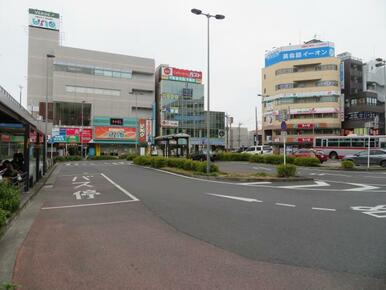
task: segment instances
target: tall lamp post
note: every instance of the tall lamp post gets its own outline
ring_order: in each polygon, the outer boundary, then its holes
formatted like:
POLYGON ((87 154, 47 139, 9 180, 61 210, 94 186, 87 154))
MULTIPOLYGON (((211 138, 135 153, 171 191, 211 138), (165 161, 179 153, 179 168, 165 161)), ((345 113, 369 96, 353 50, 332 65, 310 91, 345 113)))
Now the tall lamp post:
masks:
POLYGON ((383 65, 384 82, 384 116, 384 130, 385 130, 384 134, 386 135, 386 60, 381 58, 377 58, 376 60, 378 63, 377 62, 376 67, 382 67, 383 65))
POLYGON ((191 12, 196 15, 202 15, 206 17, 207 17, 207 153, 206 151, 207 159, 207 166, 206 170, 208 174, 210 171, 210 29, 209 31, 210 23, 210 18, 214 18, 218 20, 221 20, 225 18, 225 16, 220 14, 212 15, 208 13, 203 13, 201 10, 197 9, 191 9, 191 12))
POLYGON ((47 156, 48 158, 47 149, 47 135, 48 131, 47 127, 48 121, 48 104, 49 84, 49 60, 55 58, 55 55, 51 54, 46 54, 46 89, 45 108, 45 126, 44 147, 44 158, 43 169, 44 175, 47 171, 47 156))

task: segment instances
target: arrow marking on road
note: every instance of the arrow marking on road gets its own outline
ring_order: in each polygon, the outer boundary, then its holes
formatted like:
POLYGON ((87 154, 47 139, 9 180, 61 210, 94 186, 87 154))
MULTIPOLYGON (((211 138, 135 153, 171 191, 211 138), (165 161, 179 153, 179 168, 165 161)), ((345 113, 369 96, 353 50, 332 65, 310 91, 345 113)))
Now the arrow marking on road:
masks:
POLYGON ((205 194, 210 195, 220 197, 231 199, 242 201, 249 202, 264 202, 262 201, 257 199, 249 198, 240 197, 234 196, 224 195, 211 193, 207 193, 205 194))
POLYGON ((355 188, 345 189, 342 191, 366 191, 370 190, 379 189, 379 187, 372 186, 370 185, 354 183, 346 183, 351 185, 358 186, 355 188))
POLYGON ((301 188, 318 187, 326 186, 330 186, 331 185, 323 181, 315 181, 315 184, 301 185, 285 186, 280 186, 277 188, 283 188, 290 189, 301 188))
POLYGON ((253 169, 258 170, 262 169, 263 170, 272 171, 272 169, 271 168, 259 167, 252 167, 253 169))

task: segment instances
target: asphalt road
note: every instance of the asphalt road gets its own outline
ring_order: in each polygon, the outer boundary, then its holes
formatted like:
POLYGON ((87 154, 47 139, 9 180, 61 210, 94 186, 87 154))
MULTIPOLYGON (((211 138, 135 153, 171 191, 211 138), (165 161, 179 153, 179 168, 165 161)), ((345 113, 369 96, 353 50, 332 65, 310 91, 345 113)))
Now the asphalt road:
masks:
MULTIPOLYGON (((19 251, 14 272, 14 282, 28 289, 386 289, 386 184, 382 172, 368 173, 379 177, 375 185, 366 174, 350 172, 349 176, 319 175, 317 180, 304 182, 239 184, 194 179, 131 165, 127 162, 77 162, 63 164, 53 187, 46 187, 41 194, 42 205, 27 237, 19 251)), ((245 163, 221 164, 247 170, 255 170, 245 163)), ((306 169, 305 174, 324 173, 314 169, 306 169)), ((267 171, 272 167, 264 165, 267 171)))

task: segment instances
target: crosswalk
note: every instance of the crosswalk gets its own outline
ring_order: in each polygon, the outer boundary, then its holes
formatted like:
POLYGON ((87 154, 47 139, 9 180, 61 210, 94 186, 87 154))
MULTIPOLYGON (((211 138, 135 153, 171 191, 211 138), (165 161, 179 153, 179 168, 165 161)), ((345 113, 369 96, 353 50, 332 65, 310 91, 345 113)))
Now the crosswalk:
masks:
POLYGON ((86 167, 91 166, 102 166, 100 165, 107 166, 115 166, 130 165, 133 163, 129 161, 125 161, 105 162, 98 162, 86 161, 84 162, 77 162, 65 163, 65 166, 69 166, 76 167, 82 166, 86 167))

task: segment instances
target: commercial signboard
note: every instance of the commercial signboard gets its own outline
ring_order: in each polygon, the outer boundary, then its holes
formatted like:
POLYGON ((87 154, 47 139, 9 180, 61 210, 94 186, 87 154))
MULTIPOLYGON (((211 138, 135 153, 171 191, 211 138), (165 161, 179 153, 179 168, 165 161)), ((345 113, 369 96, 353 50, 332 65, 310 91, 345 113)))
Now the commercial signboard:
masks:
POLYGON ((147 139, 146 141, 146 120, 144 119, 139 119, 139 142, 142 143, 146 143, 147 139))
POLYGON ((170 67, 162 67, 161 70, 161 79, 168 80, 197 83, 202 83, 202 72, 198 71, 194 71, 181 69, 170 67))
POLYGON ((36 9, 29 9, 29 26, 35 27, 52 30, 59 30, 60 18, 58 13, 49 12, 36 9))
POLYGON ((135 141, 136 139, 136 128, 130 127, 122 127, 100 126, 96 126, 95 129, 95 139, 98 140, 114 140, 131 141, 135 141))
POLYGON ((151 143, 153 138, 152 129, 152 120, 148 119, 146 121, 146 142, 151 143))
POLYGON ((173 128, 177 128, 179 124, 179 121, 169 120, 162 120, 161 122, 161 126, 164 127, 173 128))
POLYGON ((268 67, 274 64, 285 61, 289 61, 311 59, 318 58, 335 57, 335 51, 334 44, 330 42, 320 42, 318 43, 313 43, 301 45, 282 47, 274 50, 267 53, 265 57, 265 67, 268 67))

